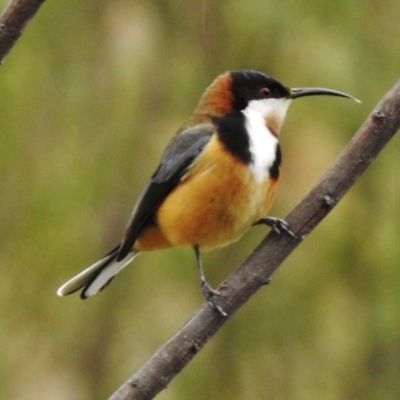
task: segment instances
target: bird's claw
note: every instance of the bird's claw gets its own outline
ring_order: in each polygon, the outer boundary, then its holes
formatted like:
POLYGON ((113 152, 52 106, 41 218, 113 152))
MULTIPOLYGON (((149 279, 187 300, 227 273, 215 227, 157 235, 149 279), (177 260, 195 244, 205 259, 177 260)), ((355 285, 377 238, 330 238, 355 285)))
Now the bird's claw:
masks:
POLYGON ((220 314, 224 317, 227 317, 228 314, 219 306, 214 302, 212 300, 208 300, 208 304, 220 314))
POLYGON ((214 296, 225 296, 222 293, 212 288, 206 281, 202 281, 201 284, 201 290, 203 295, 208 303, 212 308, 220 313, 223 317, 227 317, 227 313, 219 306, 217 305, 213 299, 214 296))
POLYGON ((263 224, 267 225, 271 227, 273 231, 280 235, 285 234, 295 239, 299 239, 291 229, 289 224, 283 219, 272 217, 267 217, 258 221, 256 224, 263 224))

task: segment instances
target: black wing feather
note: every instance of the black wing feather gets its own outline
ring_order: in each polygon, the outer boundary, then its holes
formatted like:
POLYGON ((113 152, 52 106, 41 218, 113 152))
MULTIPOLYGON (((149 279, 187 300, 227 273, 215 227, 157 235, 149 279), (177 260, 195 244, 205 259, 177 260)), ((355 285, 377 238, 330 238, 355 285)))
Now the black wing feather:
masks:
POLYGON ((209 141, 214 131, 214 126, 211 124, 201 124, 182 132, 180 135, 175 137, 165 151, 163 155, 159 166, 141 194, 136 204, 122 242, 115 260, 119 261, 126 257, 142 230, 144 226, 148 225, 153 222, 153 214, 157 207, 174 188, 186 173, 196 158, 201 152, 209 141))

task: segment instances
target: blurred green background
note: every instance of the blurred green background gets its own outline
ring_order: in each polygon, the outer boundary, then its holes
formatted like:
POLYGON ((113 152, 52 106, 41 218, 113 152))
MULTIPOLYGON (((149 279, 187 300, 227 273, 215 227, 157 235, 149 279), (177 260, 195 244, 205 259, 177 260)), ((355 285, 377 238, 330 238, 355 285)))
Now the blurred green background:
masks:
MULTIPOLYGON (((119 0, 62 0, 45 2, 0 69, 0 271, 0 399, 85 400, 107 398, 165 342, 203 302, 197 283, 193 253, 189 248, 143 254, 102 293, 84 302, 77 296, 58 298, 55 290, 72 276, 95 261, 119 241, 138 194, 153 171, 168 140, 190 114, 204 88, 223 70, 244 68, 262 70, 290 86, 322 86, 345 91, 363 100, 362 104, 335 98, 309 98, 293 103, 282 132, 283 176, 280 192, 271 214, 283 217, 304 196, 333 161, 381 97, 400 77, 400 2, 395 0, 315 1, 227 0, 145 1, 119 0)), ((218 333, 184 371, 157 397, 161 400, 180 399, 326 399, 400 399, 400 214, 399 139, 395 137, 368 171, 324 222, 304 241, 273 277, 272 284, 261 291, 218 333)), ((216 285, 243 261, 268 231, 258 226, 237 244, 205 255, 204 262, 209 281, 216 285)))

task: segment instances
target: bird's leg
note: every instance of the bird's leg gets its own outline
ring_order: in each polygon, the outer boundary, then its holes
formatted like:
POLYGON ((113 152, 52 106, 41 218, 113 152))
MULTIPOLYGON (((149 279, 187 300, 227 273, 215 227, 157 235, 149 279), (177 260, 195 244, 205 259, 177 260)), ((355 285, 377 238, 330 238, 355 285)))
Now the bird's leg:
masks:
POLYGON ((194 246, 195 253, 198 272, 198 275, 201 291, 204 297, 211 307, 219 312, 222 316, 226 317, 227 315, 225 311, 213 301, 213 296, 224 296, 218 291, 213 289, 208 283, 205 278, 199 248, 198 246, 194 246))
POLYGON ((295 239, 299 239, 298 238, 291 229, 288 223, 283 219, 281 219, 273 217, 265 217, 256 222, 254 225, 264 224, 269 226, 271 227, 273 231, 280 235, 285 234, 295 239))

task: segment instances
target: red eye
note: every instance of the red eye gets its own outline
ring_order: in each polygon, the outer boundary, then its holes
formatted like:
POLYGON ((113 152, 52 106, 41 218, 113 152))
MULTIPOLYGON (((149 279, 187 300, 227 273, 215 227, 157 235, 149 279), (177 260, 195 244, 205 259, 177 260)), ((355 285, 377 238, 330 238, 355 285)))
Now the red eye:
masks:
POLYGON ((267 88, 265 87, 260 89, 260 93, 261 97, 265 98, 269 98, 271 94, 271 91, 267 88))

